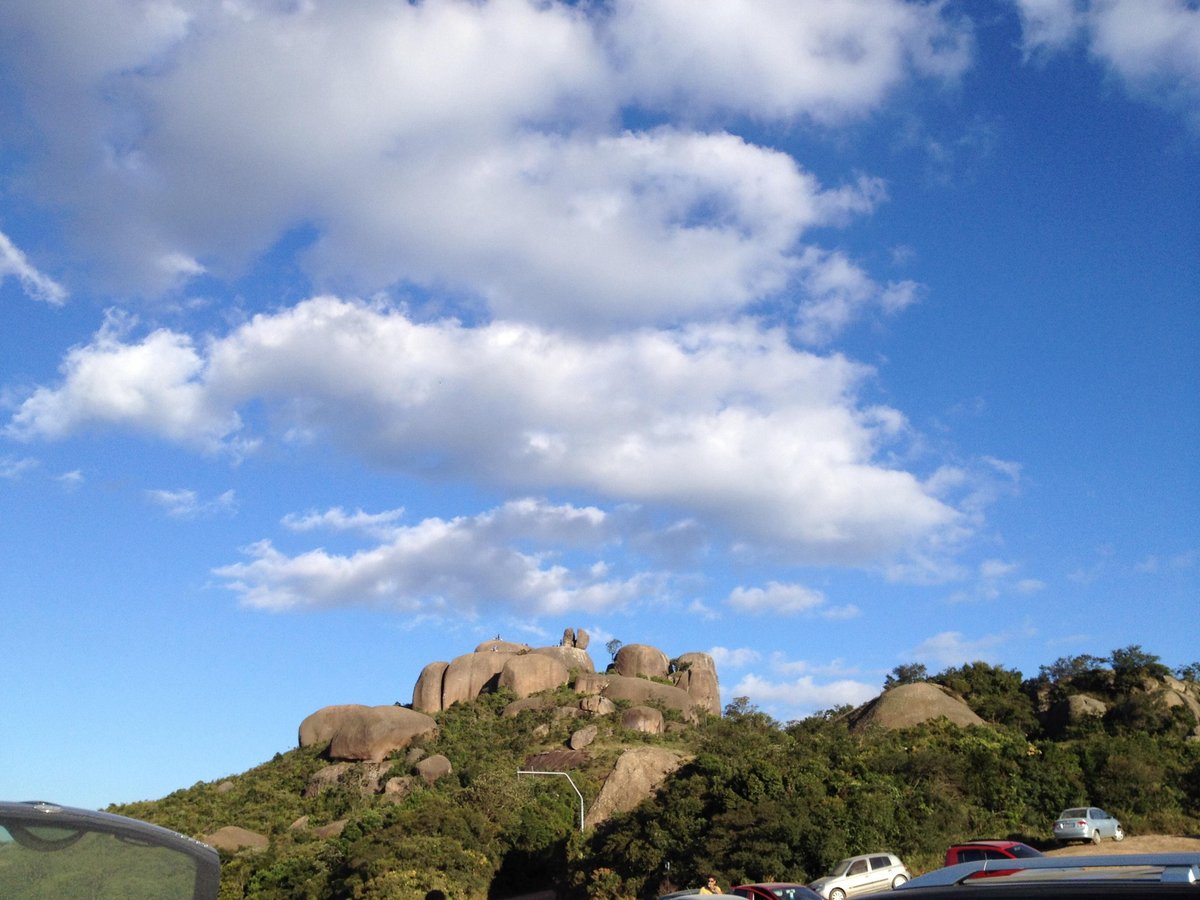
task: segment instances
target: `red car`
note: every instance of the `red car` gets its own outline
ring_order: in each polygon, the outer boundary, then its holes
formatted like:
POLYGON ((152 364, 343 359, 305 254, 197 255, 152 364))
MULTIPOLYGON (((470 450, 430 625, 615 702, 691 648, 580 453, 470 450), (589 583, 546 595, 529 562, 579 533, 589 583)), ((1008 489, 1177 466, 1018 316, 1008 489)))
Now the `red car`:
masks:
POLYGON ((732 887, 731 894, 751 900, 822 900, 819 894, 804 885, 795 883, 758 883, 732 887))
POLYGON ((945 857, 945 867, 960 863, 987 860, 1013 859, 1039 857, 1045 854, 1019 841, 1007 840, 977 840, 954 845, 947 849, 945 857))

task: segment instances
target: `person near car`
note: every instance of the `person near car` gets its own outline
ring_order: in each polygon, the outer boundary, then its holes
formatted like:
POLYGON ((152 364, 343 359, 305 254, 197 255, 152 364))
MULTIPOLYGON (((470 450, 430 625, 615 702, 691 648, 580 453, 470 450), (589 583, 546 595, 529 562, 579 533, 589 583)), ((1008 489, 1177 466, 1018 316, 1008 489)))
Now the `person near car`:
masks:
POLYGON ((719 886, 715 876, 709 876, 704 886, 700 888, 699 895, 716 895, 724 893, 719 886))

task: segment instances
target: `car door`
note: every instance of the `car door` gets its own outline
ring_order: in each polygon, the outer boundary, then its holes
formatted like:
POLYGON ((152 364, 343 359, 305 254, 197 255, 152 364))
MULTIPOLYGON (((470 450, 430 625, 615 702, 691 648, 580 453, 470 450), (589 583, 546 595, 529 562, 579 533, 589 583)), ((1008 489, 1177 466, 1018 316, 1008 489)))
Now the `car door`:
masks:
POLYGON ((1115 836, 1114 820, 1112 816, 1103 810, 1098 808, 1090 810, 1095 819, 1095 826, 1102 836, 1107 838, 1111 838, 1115 836))
POLYGON ((890 881, 892 861, 888 855, 870 857, 871 873, 868 890, 873 891, 883 890, 890 887, 890 881))
POLYGON ((855 895, 870 890, 869 884, 870 878, 870 867, 867 858, 862 858, 854 861, 847 870, 845 878, 846 891, 847 895, 855 895))

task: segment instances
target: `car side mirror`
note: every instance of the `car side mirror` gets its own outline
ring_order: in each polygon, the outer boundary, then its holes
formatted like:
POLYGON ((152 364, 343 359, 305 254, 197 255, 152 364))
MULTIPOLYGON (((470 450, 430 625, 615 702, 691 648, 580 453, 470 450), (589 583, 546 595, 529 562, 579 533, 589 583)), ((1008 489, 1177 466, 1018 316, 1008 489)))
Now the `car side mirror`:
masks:
POLYGON ((153 824, 113 814, 65 807, 43 802, 0 802, 0 895, 39 898, 85 898, 95 900, 214 900, 218 896, 220 865, 217 851, 201 842, 153 824))

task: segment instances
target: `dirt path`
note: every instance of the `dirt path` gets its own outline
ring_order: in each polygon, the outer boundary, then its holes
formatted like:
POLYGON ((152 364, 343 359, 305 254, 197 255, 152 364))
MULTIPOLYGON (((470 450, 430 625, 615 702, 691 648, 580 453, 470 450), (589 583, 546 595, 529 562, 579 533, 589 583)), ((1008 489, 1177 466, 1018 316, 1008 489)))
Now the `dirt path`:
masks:
POLYGON ((1175 852, 1187 852, 1200 853, 1200 837, 1185 837, 1161 835, 1133 835, 1120 842, 1105 840, 1101 844, 1079 843, 1045 851, 1048 856, 1075 856, 1175 852))

